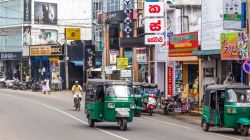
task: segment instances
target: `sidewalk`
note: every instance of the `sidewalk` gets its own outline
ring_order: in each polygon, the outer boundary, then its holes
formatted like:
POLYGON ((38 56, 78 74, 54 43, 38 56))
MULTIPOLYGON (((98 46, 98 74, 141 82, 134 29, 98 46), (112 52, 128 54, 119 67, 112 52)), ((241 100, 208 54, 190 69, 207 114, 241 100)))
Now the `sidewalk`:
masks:
POLYGON ((156 110, 155 108, 155 113, 159 114, 163 116, 172 118, 173 119, 184 121, 192 124, 199 125, 200 125, 201 121, 200 116, 201 118, 201 113, 203 112, 199 112, 199 116, 198 114, 192 115, 190 115, 187 113, 180 114, 182 113, 176 114, 166 115, 163 113, 163 109, 159 108, 157 108, 156 110))

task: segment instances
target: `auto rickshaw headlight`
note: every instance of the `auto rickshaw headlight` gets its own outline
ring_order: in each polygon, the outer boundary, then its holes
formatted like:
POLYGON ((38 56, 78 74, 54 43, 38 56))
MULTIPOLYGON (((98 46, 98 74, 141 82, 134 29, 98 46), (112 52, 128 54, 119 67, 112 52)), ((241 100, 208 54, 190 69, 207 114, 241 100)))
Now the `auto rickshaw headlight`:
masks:
POLYGON ((131 109, 135 109, 135 104, 131 104, 130 107, 131 109))
POLYGON ((115 104, 113 103, 108 103, 108 108, 112 108, 111 109, 115 108, 115 104))
POLYGON ((227 113, 232 114, 236 114, 237 113, 237 109, 235 108, 228 108, 227 111, 227 113))

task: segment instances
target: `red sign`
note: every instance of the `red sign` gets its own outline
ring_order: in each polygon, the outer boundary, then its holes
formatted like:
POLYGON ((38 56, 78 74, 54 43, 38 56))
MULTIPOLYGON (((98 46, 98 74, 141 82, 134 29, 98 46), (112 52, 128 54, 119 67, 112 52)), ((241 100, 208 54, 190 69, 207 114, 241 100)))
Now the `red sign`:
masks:
POLYGON ((147 17, 163 17, 164 15, 164 2, 145 2, 144 5, 144 16, 147 17))
POLYGON ((192 55, 192 52, 198 50, 198 32, 191 32, 189 33, 179 34, 171 36, 169 39, 169 56, 188 56, 192 55))
POLYGON ((172 97, 173 95, 173 68, 172 67, 168 67, 168 97, 172 97))

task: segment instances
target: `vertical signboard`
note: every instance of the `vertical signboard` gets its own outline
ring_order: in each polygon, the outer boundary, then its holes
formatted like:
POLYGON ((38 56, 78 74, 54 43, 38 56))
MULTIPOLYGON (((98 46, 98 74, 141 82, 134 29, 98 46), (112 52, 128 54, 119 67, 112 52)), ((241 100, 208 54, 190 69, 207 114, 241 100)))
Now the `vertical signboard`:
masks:
POLYGON ((118 51, 110 51, 110 63, 111 65, 115 65, 116 64, 117 52, 118 51))
POLYGON ((241 0, 224 0, 223 7, 224 16, 224 20, 223 25, 224 23, 224 29, 235 29, 237 30, 241 29, 241 22, 242 16, 241 11, 242 13, 241 8, 241 0))
POLYGON ((168 97, 172 97, 173 93, 173 78, 172 80, 173 76, 173 68, 172 67, 168 67, 168 73, 167 71, 168 75, 168 97))
POLYGON ((24 23, 31 23, 31 0, 24 0, 24 18, 23 16, 24 23))
POLYGON ((147 62, 146 48, 136 48, 137 56, 137 62, 140 64, 146 64, 147 62))

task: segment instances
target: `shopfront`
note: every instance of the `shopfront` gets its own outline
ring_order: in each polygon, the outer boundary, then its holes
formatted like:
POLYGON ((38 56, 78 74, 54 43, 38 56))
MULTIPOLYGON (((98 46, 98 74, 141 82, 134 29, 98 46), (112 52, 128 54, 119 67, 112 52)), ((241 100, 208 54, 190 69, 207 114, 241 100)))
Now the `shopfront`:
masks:
POLYGON ((60 74, 59 62, 62 51, 61 46, 30 46, 30 52, 31 70, 31 78, 35 80, 33 81, 39 81, 46 78, 50 78, 52 84, 54 83, 58 83, 59 74, 60 74))
POLYGON ((22 63, 21 65, 22 61, 21 52, 1 52, 0 55, 0 77, 6 77, 7 79, 11 79, 15 78, 20 80, 22 78, 22 74, 21 76, 23 70, 22 63))
POLYGON ((177 94, 181 94, 183 99, 188 98, 192 99, 193 101, 198 102, 200 98, 201 85, 200 87, 201 82, 202 78, 201 71, 202 71, 201 66, 201 59, 200 59, 196 56, 192 56, 192 52, 198 50, 198 32, 192 32, 190 33, 180 34, 171 36, 170 39, 169 48, 168 69, 166 70, 168 74, 167 79, 166 78, 167 83, 168 97, 170 97, 177 94))

